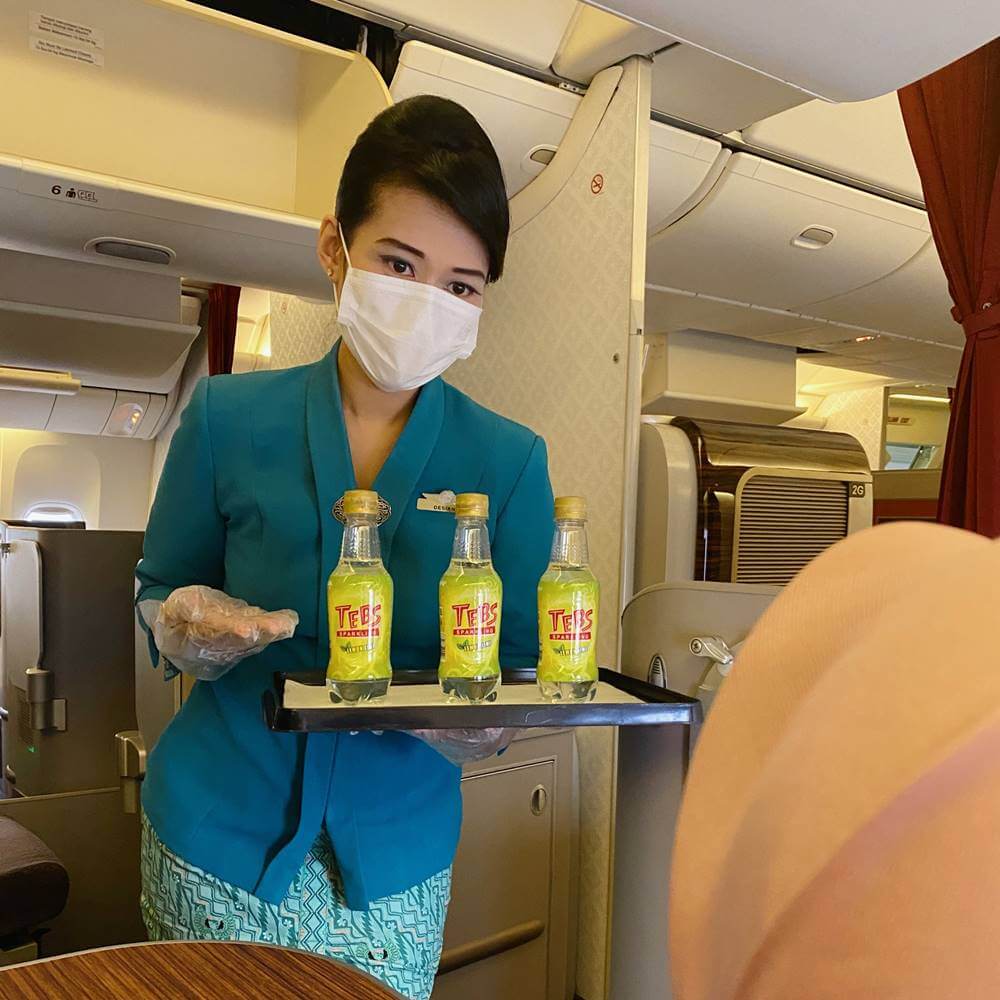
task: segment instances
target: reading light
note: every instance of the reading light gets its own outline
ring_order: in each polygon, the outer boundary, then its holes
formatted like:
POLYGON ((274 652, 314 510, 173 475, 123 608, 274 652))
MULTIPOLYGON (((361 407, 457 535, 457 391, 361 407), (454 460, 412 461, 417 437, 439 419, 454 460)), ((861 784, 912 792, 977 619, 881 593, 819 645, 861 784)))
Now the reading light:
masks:
POLYGON ((144 406, 134 402, 119 403, 112 411, 104 428, 104 434, 123 437, 130 437, 135 434, 144 414, 144 406))

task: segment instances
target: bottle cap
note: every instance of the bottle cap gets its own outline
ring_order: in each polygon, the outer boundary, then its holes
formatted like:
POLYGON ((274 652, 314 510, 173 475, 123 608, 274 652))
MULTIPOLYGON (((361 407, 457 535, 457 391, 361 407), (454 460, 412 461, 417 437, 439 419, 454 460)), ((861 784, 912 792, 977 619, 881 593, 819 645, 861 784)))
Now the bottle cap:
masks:
POLYGON ((368 515, 377 516, 379 510, 378 495, 375 491, 363 490, 347 490, 344 495, 344 516, 359 515, 368 515))
POLYGON ((576 496, 563 496, 555 499, 555 520, 586 520, 587 516, 586 498, 576 496))
POLYGON ((487 495, 476 493, 462 493, 457 496, 455 510, 457 518, 478 518, 487 519, 489 510, 489 499, 487 495))

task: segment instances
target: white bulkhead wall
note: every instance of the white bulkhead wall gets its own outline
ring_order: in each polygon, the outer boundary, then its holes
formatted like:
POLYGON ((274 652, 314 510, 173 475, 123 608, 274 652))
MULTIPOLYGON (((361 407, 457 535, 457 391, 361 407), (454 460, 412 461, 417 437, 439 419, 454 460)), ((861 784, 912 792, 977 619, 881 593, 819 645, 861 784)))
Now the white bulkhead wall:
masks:
POLYGON ((81 512, 89 529, 116 530, 144 530, 147 519, 150 477, 154 448, 152 441, 50 433, 42 431, 2 429, 0 433, 0 519, 23 519, 34 504, 67 504, 81 512))

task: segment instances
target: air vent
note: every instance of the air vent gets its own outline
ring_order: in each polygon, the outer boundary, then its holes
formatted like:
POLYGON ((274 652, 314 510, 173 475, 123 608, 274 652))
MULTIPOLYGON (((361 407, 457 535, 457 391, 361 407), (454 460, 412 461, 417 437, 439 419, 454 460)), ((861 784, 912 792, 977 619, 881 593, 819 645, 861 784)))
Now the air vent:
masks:
POLYGON ((784 585, 821 552, 846 536, 848 528, 848 490, 846 482, 838 480, 759 475, 749 479, 743 487, 737 512, 738 534, 734 565, 733 583, 784 585))

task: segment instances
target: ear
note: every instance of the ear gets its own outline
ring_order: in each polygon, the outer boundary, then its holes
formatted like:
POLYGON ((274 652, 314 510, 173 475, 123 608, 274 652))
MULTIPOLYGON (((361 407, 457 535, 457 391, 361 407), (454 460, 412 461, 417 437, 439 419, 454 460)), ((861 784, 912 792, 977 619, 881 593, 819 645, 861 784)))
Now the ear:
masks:
POLYGON ((345 275, 345 255, 343 246, 340 238, 337 220, 333 215, 326 215, 321 223, 317 245, 317 255, 321 265, 332 281, 339 286, 345 275))

